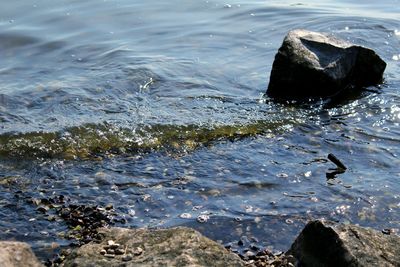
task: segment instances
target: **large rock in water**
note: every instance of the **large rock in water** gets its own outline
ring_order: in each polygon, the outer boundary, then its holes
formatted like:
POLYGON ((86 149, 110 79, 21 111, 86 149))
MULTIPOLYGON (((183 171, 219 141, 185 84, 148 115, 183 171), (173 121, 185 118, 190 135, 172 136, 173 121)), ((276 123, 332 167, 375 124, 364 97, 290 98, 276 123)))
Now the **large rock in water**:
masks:
POLYGON ((312 267, 326 267, 349 266, 366 267, 375 266, 379 267, 384 266, 400 266, 400 237, 393 235, 386 235, 373 229, 359 227, 354 225, 335 224, 330 222, 318 221, 309 222, 292 245, 290 249, 287 253, 293 255, 299 262, 301 266, 312 267))
POLYGON ((127 267, 134 266, 245 266, 244 262, 237 255, 230 252, 217 243, 203 236, 198 232, 192 229, 181 227, 176 228, 155 230, 144 229, 104 228, 99 230, 99 233, 104 236, 102 243, 90 243, 76 249, 67 257, 62 266, 68 267, 77 266, 81 267, 102 266, 108 267, 113 266, 123 266, 127 267))
POLYGON ((0 266, 3 267, 45 267, 39 261, 34 254, 28 244, 22 242, 8 241, 0 241, 0 266))
POLYGON ((349 43, 345 41, 320 33, 298 29, 289 32, 284 39, 283 43, 275 57, 271 73, 269 85, 267 91, 267 95, 274 98, 289 99, 302 99, 312 97, 328 97, 333 96, 346 89, 357 88, 378 84, 382 81, 382 76, 387 64, 371 49, 349 43))

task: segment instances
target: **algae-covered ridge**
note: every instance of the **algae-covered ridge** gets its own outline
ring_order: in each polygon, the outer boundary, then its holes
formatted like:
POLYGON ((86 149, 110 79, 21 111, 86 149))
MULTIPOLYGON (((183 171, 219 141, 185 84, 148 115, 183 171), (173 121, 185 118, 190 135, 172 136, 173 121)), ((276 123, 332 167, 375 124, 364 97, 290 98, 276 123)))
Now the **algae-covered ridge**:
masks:
POLYGON ((61 131, 51 132, 9 133, 0 135, 0 157, 36 158, 89 159, 100 155, 142 152, 165 149, 169 151, 185 152, 193 150, 201 146, 205 146, 217 141, 228 140, 235 140, 251 136, 261 135, 269 133, 276 133, 288 128, 290 121, 284 121, 275 122, 259 120, 243 125, 171 125, 166 124, 137 126, 133 129, 118 127, 107 123, 97 124, 86 124, 82 126, 71 127, 61 131))

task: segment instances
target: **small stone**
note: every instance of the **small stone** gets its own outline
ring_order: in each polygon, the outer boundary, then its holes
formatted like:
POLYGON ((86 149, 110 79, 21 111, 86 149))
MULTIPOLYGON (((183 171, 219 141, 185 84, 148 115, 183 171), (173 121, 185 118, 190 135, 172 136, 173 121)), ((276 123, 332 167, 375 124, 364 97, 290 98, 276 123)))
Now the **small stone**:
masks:
POLYGON ((135 256, 138 256, 142 254, 143 253, 143 249, 141 247, 137 247, 133 249, 132 252, 135 256))
POLYGON ((388 229, 386 228, 382 230, 382 233, 386 235, 390 235, 392 231, 390 230, 392 229, 388 229))
POLYGON ((287 219, 284 221, 288 224, 293 224, 294 223, 293 220, 289 219, 287 219))
POLYGON ((115 258, 115 255, 113 254, 104 254, 105 257, 110 258, 115 258))
POLYGON ((108 240, 107 242, 108 246, 111 246, 112 245, 116 243, 112 240, 108 240))
POLYGON ((261 249, 259 247, 255 245, 251 245, 250 248, 252 251, 258 251, 261 249))
POLYGON ((45 206, 39 206, 36 210, 40 212, 45 213, 49 210, 49 208, 45 206))
POLYGON ((182 215, 181 213, 179 217, 185 219, 190 219, 192 217, 190 213, 182 213, 182 215))
POLYGON ((60 246, 61 245, 56 242, 52 242, 50 246, 51 246, 52 249, 56 249, 60 247, 60 246))
POLYGON ((123 255, 125 253, 124 249, 118 248, 116 249, 115 250, 115 254, 118 255, 123 255))
POLYGON ((110 249, 110 248, 106 250, 107 254, 115 254, 115 250, 114 249, 110 249))
POLYGON ((111 204, 107 204, 105 207, 106 210, 112 210, 113 209, 113 205, 111 204))
POLYGON ((104 249, 102 249, 101 251, 100 249, 100 254, 103 255, 104 255, 108 252, 104 249))
POLYGON ((47 218, 48 221, 55 221, 56 220, 56 216, 52 215, 49 215, 47 218))
POLYGON ((130 261, 134 258, 129 254, 126 255, 122 257, 122 261, 126 262, 129 261, 130 261))
POLYGON ((201 214, 203 215, 199 215, 197 218, 197 221, 200 223, 204 223, 208 221, 210 217, 208 215, 204 214, 201 214))
POLYGON ((111 245, 109 245, 110 250, 111 249, 116 249, 120 247, 120 244, 119 243, 115 243, 111 245))
POLYGON ((273 254, 274 256, 278 257, 283 255, 285 253, 282 251, 274 251, 273 254))
POLYGON ((246 251, 246 254, 245 252, 244 256, 249 258, 250 257, 254 256, 256 254, 254 252, 250 251, 246 251))
POLYGON ((242 218, 238 217, 237 218, 236 216, 234 220, 238 222, 242 221, 242 218))

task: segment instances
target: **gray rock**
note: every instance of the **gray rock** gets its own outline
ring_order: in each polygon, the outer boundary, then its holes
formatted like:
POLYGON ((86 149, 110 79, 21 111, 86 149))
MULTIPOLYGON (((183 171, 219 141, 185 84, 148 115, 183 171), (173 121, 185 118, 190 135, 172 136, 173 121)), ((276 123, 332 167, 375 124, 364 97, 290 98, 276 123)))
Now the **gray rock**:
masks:
POLYGON ((62 266, 68 267, 75 266, 85 267, 92 266, 124 266, 128 267, 133 266, 245 266, 243 261, 235 254, 231 253, 219 244, 203 236, 198 232, 192 229, 181 227, 175 228, 158 230, 113 228, 107 229, 104 228, 99 230, 100 234, 104 236, 101 243, 90 243, 76 249, 67 257, 62 266), (120 248, 124 249, 125 253, 121 255, 115 255, 108 257, 100 253, 107 245, 107 240, 112 240, 120 244, 120 248))
POLYGON ((33 253, 29 245, 25 243, 21 242, 9 241, 0 241, 0 266, 3 267, 40 267, 44 266, 39 261, 33 253))
POLYGON ((320 267, 353 266, 377 266, 381 267, 386 266, 400 266, 400 237, 393 235, 387 235, 372 229, 351 225, 336 224, 317 220, 308 223, 292 245, 290 249, 287 253, 293 255, 300 262, 301 266, 311 267, 316 266, 320 267))
POLYGON ((267 95, 274 98, 289 99, 299 99, 313 97, 328 97, 333 96, 346 89, 359 88, 377 84, 382 82, 382 76, 387 64, 371 49, 356 45, 350 43, 325 34, 299 29, 289 32, 284 39, 283 43, 275 57, 271 73, 269 85, 267 91, 267 95))

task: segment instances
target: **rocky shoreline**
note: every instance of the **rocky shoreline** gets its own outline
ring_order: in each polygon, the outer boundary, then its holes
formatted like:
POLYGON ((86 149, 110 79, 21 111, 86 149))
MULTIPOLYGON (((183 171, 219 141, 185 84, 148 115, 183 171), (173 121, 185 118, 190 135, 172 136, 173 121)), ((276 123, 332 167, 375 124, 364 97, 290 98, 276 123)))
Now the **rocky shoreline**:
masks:
MULTIPOLYGON (((202 266, 273 266, 277 267, 308 266, 400 266, 400 237, 388 231, 381 232, 371 229, 349 224, 342 224, 319 220, 308 222, 286 253, 274 254, 267 250, 254 251, 245 255, 239 255, 218 243, 209 239, 193 229, 182 227, 178 227, 166 229, 134 229, 111 227, 107 228, 103 227, 96 230, 97 238, 87 243, 73 249, 64 251, 58 261, 52 262, 51 266, 62 266, 66 267, 81 266, 85 267, 94 266, 202 266)), ((10 241, 1 241, 0 246, 0 266, 6 267, 23 266, 39 267, 45 265, 39 261, 26 243, 10 241)))
MULTIPOLYGON (((256 247, 251 248, 241 255, 232 246, 226 247, 209 239, 193 229, 182 227, 166 229, 134 229, 110 227, 114 222, 123 222, 125 218, 118 218, 111 204, 105 207, 76 205, 63 196, 55 196, 47 199, 30 199, 31 203, 36 206, 36 210, 44 215, 49 221, 64 220, 70 229, 62 236, 73 241, 74 249, 65 250, 57 257, 45 263, 40 263, 27 243, 8 241, 0 241, 0 267, 51 266, 73 267, 110 266, 126 267, 133 266, 264 266, 284 267, 305 266, 400 266, 400 237, 388 230, 381 232, 371 229, 349 224, 341 224, 320 220, 311 221, 304 228, 286 253, 276 253, 256 247)), ((386 64, 373 50, 351 44, 328 35, 304 30, 295 30, 288 33, 275 58, 267 93, 272 98, 285 100, 333 97, 343 92, 381 83, 386 64)), ((337 171, 329 174, 333 176, 346 170, 346 166, 331 154, 327 157, 337 165, 337 171)), ((205 222, 208 217, 198 217, 199 222, 205 222)))

